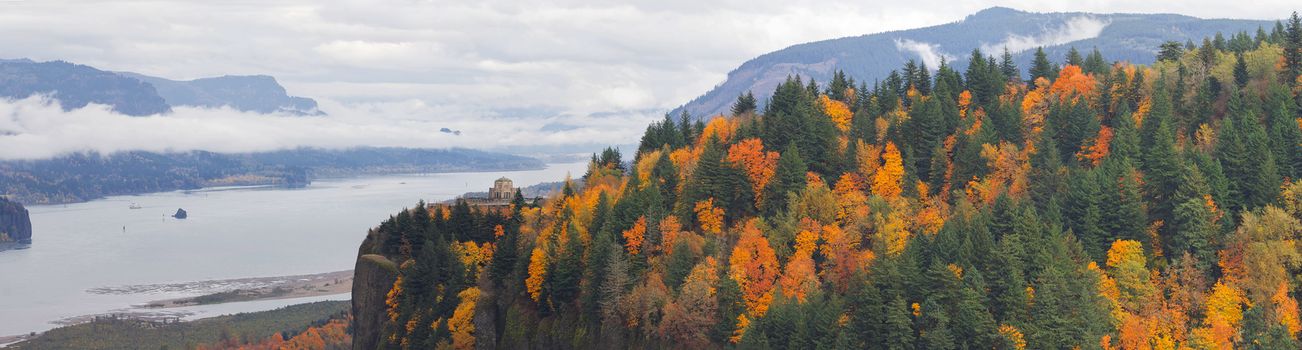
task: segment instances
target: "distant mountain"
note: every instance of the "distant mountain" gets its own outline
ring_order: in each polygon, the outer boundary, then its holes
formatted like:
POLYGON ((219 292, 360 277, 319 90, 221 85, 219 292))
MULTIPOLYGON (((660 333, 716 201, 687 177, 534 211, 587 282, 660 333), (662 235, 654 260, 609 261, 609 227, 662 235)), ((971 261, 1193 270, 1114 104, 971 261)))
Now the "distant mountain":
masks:
POLYGON ((170 112, 173 106, 189 106, 213 108, 227 106, 240 111, 263 113, 286 113, 296 115, 324 115, 318 110, 316 101, 309 98, 290 96, 274 77, 262 75, 246 76, 226 76, 183 81, 178 81, 127 72, 112 72, 100 70, 93 67, 60 61, 36 62, 26 59, 0 60, 0 97, 14 99, 26 98, 36 94, 47 94, 59 102, 64 111, 79 108, 91 103, 108 105, 116 112, 133 116, 143 116, 170 112))
POLYGON ((154 86, 158 93, 172 106, 191 106, 215 108, 226 106, 239 110, 261 113, 274 113, 278 112, 299 115, 322 115, 313 99, 288 95, 286 89, 279 84, 274 77, 263 75, 241 76, 225 76, 184 81, 179 81, 126 72, 121 75, 135 78, 154 86))
POLYGON ((27 98, 35 94, 48 94, 57 101, 65 111, 84 107, 90 103, 109 105, 116 112, 128 115, 139 116, 171 112, 171 108, 157 92, 153 86, 140 80, 86 66, 61 61, 41 62, 20 59, 0 61, 0 97, 15 99, 27 98))
POLYGON ((942 58, 961 71, 966 67, 972 50, 980 47, 986 55, 1000 56, 1005 46, 1014 53, 1014 58, 1024 73, 1029 66, 1035 47, 1043 46, 1052 61, 1061 62, 1071 47, 1076 47, 1084 54, 1097 47, 1108 61, 1125 61, 1142 64, 1152 63, 1159 45, 1168 40, 1198 42, 1219 32, 1228 35, 1242 31, 1254 32, 1260 27, 1270 30, 1274 21, 1218 19, 1202 19, 1183 15, 1159 14, 1030 13, 1007 8, 995 7, 978 12, 960 21, 936 26, 827 40, 796 45, 751 59, 729 73, 725 81, 708 92, 671 112, 674 116, 685 110, 695 117, 707 117, 727 112, 739 94, 751 90, 762 104, 789 74, 826 82, 836 70, 843 70, 848 75, 871 85, 911 59, 923 62, 934 72, 942 58))

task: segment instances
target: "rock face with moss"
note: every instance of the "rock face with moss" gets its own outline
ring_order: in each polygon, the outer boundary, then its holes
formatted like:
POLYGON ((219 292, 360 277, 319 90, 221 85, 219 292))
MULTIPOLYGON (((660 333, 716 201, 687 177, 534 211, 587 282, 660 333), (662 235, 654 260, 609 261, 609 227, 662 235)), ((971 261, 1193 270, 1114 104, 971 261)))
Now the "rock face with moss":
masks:
POLYGON ((19 203, 0 198, 0 242, 6 242, 31 243, 32 229, 28 211, 19 203))
POLYGON ((378 234, 372 230, 362 244, 359 250, 359 256, 355 265, 352 294, 353 331, 354 329, 353 349, 376 349, 381 339, 380 331, 387 320, 387 307, 385 303, 387 294, 393 285, 397 274, 397 266, 383 255, 375 254, 375 242, 378 238, 378 234))

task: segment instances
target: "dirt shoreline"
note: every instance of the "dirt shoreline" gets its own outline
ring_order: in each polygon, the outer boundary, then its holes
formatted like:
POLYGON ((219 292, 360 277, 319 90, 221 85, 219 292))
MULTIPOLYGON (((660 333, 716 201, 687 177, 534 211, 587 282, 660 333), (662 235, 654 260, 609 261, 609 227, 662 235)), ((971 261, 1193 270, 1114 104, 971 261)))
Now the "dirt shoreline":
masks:
POLYGON ((193 297, 166 299, 152 301, 135 307, 146 309, 165 309, 201 305, 209 305, 238 302, 300 298, 347 293, 351 291, 353 275, 353 270, 348 270, 318 274, 236 279, 216 281, 226 283, 256 284, 261 286, 253 288, 241 288, 193 297))

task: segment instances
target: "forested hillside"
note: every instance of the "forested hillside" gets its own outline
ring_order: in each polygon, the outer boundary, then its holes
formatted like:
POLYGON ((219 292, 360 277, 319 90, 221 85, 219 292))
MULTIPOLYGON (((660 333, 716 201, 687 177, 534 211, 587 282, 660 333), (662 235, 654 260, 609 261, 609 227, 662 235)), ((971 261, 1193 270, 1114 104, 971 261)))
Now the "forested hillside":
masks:
POLYGON ((873 86, 840 74, 823 84, 793 76, 778 86, 762 111, 752 96, 739 97, 730 115, 701 124, 668 119, 650 126, 630 164, 612 149, 595 158, 581 185, 569 185, 537 207, 520 202, 505 208, 418 205, 383 222, 362 245, 354 297, 357 348, 476 348, 1105 349, 1298 349, 1302 214, 1302 120, 1298 99, 1302 87, 1302 24, 1296 16, 1271 35, 1232 34, 1230 40, 1203 40, 1201 45, 1166 43, 1152 66, 1111 63, 1100 54, 1037 55, 1030 68, 974 50, 966 67, 943 66, 932 72, 910 64, 873 86))
POLYGON ((750 91, 765 100, 786 75, 798 75, 828 82, 839 70, 865 81, 885 80, 890 72, 908 61, 922 59, 918 62, 936 70, 941 59, 960 68, 969 64, 967 52, 977 47, 999 56, 1005 49, 1010 51, 1013 62, 1025 66, 1033 60, 1036 45, 1053 57, 1062 57, 1073 47, 1084 50, 1097 49, 1112 60, 1151 64, 1162 43, 1168 41, 1197 41, 1204 37, 1229 42, 1233 33, 1247 31, 1252 35, 1267 35, 1283 28, 1276 27, 1269 21, 1234 19, 1206 19, 1174 14, 1092 13, 1078 12, 1036 13, 1000 7, 993 7, 975 13, 955 22, 927 27, 824 40, 795 45, 750 59, 729 73, 727 79, 709 91, 674 111, 674 116, 684 111, 695 117, 710 117, 727 110, 736 95, 750 91))
POLYGON ((0 195, 10 196, 16 201, 31 204, 67 203, 92 200, 107 196, 178 190, 217 186, 272 185, 298 187, 309 185, 312 178, 374 174, 449 172, 538 169, 544 167, 544 163, 536 159, 506 154, 458 148, 435 149, 381 147, 359 147, 339 150, 302 148, 254 153, 224 154, 202 151, 175 153, 160 153, 133 151, 108 154, 90 153, 74 153, 50 159, 0 161, 0 195))

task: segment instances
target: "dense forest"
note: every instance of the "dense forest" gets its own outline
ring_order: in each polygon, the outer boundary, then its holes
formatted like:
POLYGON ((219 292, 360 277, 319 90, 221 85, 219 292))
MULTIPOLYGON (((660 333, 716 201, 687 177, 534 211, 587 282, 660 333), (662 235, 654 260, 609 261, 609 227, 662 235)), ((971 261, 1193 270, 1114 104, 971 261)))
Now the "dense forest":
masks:
POLYGON ((378 310, 379 328, 356 323, 357 345, 388 349, 469 348, 1116 349, 1299 349, 1299 288, 1302 284, 1302 222, 1302 108, 1302 26, 1296 14, 1273 29, 1161 46, 1156 64, 1142 67, 1072 50, 1058 64, 1040 51, 1025 72, 1009 59, 974 50, 968 67, 907 65, 880 82, 857 82, 841 73, 825 85, 792 76, 766 102, 742 94, 730 114, 695 123, 686 115, 649 126, 631 163, 610 148, 594 159, 588 173, 538 205, 475 208, 465 204, 420 206, 391 217, 368 235, 361 257, 395 273, 376 301, 354 295, 354 310, 378 310))

